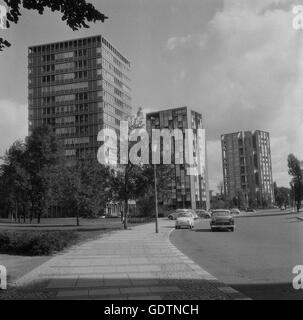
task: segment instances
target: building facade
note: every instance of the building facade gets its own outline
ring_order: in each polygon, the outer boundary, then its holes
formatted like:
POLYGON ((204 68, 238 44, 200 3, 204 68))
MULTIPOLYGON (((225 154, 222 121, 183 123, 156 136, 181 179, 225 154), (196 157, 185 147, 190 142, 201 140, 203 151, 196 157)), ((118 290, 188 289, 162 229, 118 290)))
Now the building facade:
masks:
POLYGON ((126 120, 131 114, 130 61, 124 56, 107 40, 100 35, 85 38, 45 44, 29 47, 28 52, 28 106, 29 132, 34 128, 44 124, 50 126, 62 144, 67 163, 73 163, 77 158, 90 157, 96 157, 99 146, 97 139, 98 132, 104 128, 114 128, 119 135, 120 120, 126 120))
MULTIPOLYGON (((179 129, 182 134, 179 138, 171 136, 171 170, 171 179, 165 193, 160 195, 160 203, 172 208, 209 208, 209 200, 206 147, 205 134, 201 135, 199 134, 204 131, 202 115, 186 107, 183 107, 150 113, 146 115, 146 128, 150 138, 153 136, 152 129, 167 129, 172 133, 174 129, 179 129), (187 142, 185 133, 187 129, 192 129, 192 146, 193 164, 186 160, 186 144, 187 142), (176 152, 180 152, 176 148, 176 139, 183 145, 183 153, 178 155, 179 159, 183 158, 178 165, 175 161, 176 157, 176 152)), ((164 166, 163 161, 163 136, 161 142, 161 165, 164 166)))
POLYGON ((254 132, 249 131, 226 134, 221 136, 224 188, 225 197, 236 206, 247 207, 247 206, 260 207, 271 207, 274 203, 274 195, 270 143, 270 133, 258 130, 254 132))

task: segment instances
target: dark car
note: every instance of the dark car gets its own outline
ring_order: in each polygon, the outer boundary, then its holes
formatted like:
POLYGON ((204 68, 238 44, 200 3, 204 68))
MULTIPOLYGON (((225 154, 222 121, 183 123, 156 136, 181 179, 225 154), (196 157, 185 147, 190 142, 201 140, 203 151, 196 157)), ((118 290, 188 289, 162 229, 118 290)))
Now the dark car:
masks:
POLYGON ((247 212, 256 212, 255 209, 251 208, 247 208, 246 211, 247 212))
POLYGON ((229 230, 233 232, 235 229, 235 224, 234 219, 230 211, 231 210, 225 210, 221 209, 223 210, 214 210, 212 213, 212 215, 210 223, 211 231, 222 230, 229 230))

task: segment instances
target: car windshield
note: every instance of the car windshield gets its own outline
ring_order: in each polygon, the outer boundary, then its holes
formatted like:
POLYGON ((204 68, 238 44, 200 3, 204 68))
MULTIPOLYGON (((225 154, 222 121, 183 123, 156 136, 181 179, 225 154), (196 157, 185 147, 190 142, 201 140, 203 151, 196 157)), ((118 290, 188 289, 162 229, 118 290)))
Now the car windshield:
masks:
POLYGON ((178 215, 178 219, 180 217, 191 217, 193 216, 189 213, 182 213, 178 215))
POLYGON ((229 211, 217 211, 212 213, 213 217, 221 217, 228 216, 230 215, 229 211))

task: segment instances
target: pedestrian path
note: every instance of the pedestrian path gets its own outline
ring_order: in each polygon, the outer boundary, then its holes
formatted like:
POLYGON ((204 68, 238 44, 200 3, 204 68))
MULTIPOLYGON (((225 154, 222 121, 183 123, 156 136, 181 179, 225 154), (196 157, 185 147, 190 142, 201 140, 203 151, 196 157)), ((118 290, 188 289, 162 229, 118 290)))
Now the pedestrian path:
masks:
POLYGON ((169 242, 169 235, 174 226, 174 222, 162 219, 159 223, 159 233, 156 235, 154 224, 148 224, 131 227, 127 230, 123 230, 100 236, 100 238, 75 246, 64 252, 55 256, 44 264, 18 280, 16 285, 23 287, 31 286, 43 294, 43 298, 54 299, 76 299, 151 300, 173 300, 196 299, 200 300, 219 299, 247 299, 243 295, 218 280, 187 257, 169 242))

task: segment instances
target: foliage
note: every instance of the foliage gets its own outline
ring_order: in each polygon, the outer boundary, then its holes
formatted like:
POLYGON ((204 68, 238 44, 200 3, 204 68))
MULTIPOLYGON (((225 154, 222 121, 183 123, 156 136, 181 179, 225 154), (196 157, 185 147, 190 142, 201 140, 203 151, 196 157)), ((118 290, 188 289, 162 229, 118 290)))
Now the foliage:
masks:
POLYGON ((71 211, 79 211, 83 217, 95 217, 103 213, 106 204, 114 198, 112 191, 113 176, 114 176, 113 170, 97 163, 96 159, 87 159, 84 161, 79 160, 74 166, 69 167, 63 164, 61 164, 54 166, 49 174, 50 185, 49 198, 50 203, 57 204, 71 211))
POLYGON ((76 232, 66 231, 50 231, 44 232, 36 231, 26 232, 0 232, 0 253, 7 254, 18 254, 34 256, 43 255, 48 255, 62 250, 74 242, 77 238, 76 232))
POLYGON ((140 197, 137 202, 137 209, 140 214, 141 217, 150 217, 155 215, 155 203, 154 190, 151 184, 149 184, 146 191, 143 196, 140 197))
POLYGON ((16 141, 9 149, 6 153, 5 157, 3 158, 4 162, 1 167, 0 193, 1 197, 2 206, 9 212, 11 216, 15 215, 15 219, 20 221, 20 214, 25 215, 25 211, 29 201, 28 197, 29 187, 29 176, 28 172, 24 169, 24 160, 25 146, 21 141, 16 141))
POLYGON ((274 188, 275 202, 278 207, 289 206, 290 204, 291 190, 288 188, 282 187, 278 187, 275 181, 274 186, 274 188))
POLYGON ((43 126, 34 129, 31 135, 27 137, 25 143, 16 141, 9 149, 3 158, 4 162, 1 166, 0 174, 1 178, 0 185, 0 192, 4 200, 5 210, 11 217, 15 216, 15 220, 20 221, 20 214, 25 222, 27 216, 29 216, 31 221, 36 215, 40 223, 40 218, 47 208, 47 196, 49 188, 49 170, 59 160, 59 146, 55 136, 48 127, 43 126))
POLYGON ((59 144, 56 137, 49 127, 45 126, 41 126, 34 129, 30 136, 26 137, 26 147, 24 160, 25 160, 23 165, 30 176, 30 190, 29 194, 31 205, 30 220, 36 215, 38 219, 38 223, 40 222, 40 218, 45 211, 46 207, 46 202, 47 192, 49 187, 48 172, 51 166, 53 166, 58 160, 60 151, 59 144))
POLYGON ((291 177, 292 175, 292 179, 290 183, 294 197, 297 207, 297 209, 298 213, 301 207, 301 203, 303 198, 303 180, 302 173, 299 160, 292 154, 291 153, 288 157, 288 168, 289 168, 288 172, 291 177))
MULTIPOLYGON (((8 29, 12 23, 18 24, 21 13, 21 6, 27 10, 32 10, 36 11, 41 15, 43 14, 45 9, 49 9, 53 12, 58 12, 62 13, 62 21, 65 21, 68 26, 74 31, 75 31, 81 28, 89 28, 88 22, 95 22, 99 21, 104 22, 108 18, 102 13, 95 9, 93 5, 84 0, 39 0, 35 1, 31 0, 4 0, 8 8, 7 19, 6 23, 8 29)), ((9 47, 11 44, 6 40, 0 37, 0 51, 2 51, 5 47, 9 47)))
MULTIPOLYGON (((136 165, 129 161, 124 165, 120 165, 115 174, 112 185, 113 189, 114 199, 118 201, 123 201, 125 209, 124 210, 124 228, 127 229, 127 220, 126 218, 128 214, 128 200, 132 199, 136 199, 143 195, 148 184, 148 176, 144 175, 144 165, 136 165)), ((129 131, 143 128, 144 124, 144 120, 141 107, 133 118, 129 120, 129 131)), ((132 146, 137 142, 128 143, 128 155, 132 146)))

